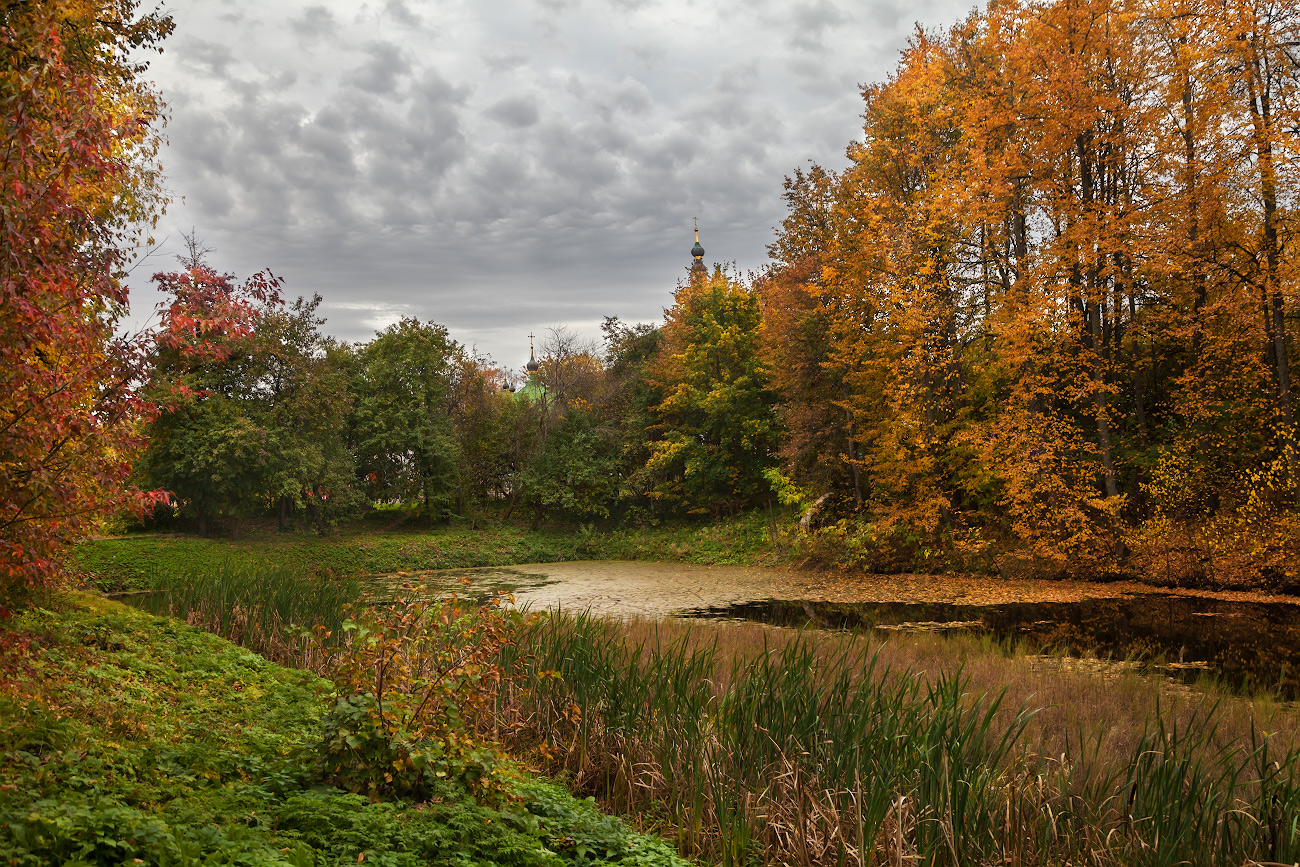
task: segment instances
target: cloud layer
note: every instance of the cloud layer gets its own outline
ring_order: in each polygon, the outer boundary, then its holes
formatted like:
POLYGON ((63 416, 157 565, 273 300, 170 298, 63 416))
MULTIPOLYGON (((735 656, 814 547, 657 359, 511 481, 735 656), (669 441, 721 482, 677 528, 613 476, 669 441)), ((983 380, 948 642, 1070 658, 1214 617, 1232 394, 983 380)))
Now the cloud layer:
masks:
POLYGON ((593 336, 602 316, 656 320, 689 261, 692 218, 698 216, 708 259, 756 269, 781 215, 781 178, 809 159, 839 168, 846 143, 858 133, 859 85, 887 75, 915 24, 946 27, 968 8, 952 0, 903 4, 880 0, 748 0, 694 5, 670 0, 391 0, 385 2, 176 0, 177 32, 151 70, 172 110, 163 162, 176 197, 161 233, 168 237, 154 269, 167 267, 190 226, 215 250, 212 264, 241 275, 270 266, 295 294, 322 293, 330 333, 356 341, 406 314, 442 322, 462 341, 515 366, 526 356, 526 332, 565 323, 593 336))

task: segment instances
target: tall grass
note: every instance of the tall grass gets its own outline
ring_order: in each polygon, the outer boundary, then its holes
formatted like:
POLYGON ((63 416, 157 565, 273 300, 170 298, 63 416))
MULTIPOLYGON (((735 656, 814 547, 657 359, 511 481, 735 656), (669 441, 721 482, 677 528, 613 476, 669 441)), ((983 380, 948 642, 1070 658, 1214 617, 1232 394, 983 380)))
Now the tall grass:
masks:
POLYGON ((152 613, 173 616, 250 649, 278 663, 319 671, 324 661, 303 632, 319 625, 337 633, 342 624, 345 607, 362 597, 363 587, 359 579, 351 577, 321 577, 295 565, 230 559, 192 571, 166 575, 155 580, 157 592, 137 598, 136 604, 152 613))
MULTIPOLYGON (((1161 706, 1147 678, 1118 683, 1058 669, 1049 681, 1025 676, 1031 662, 973 643, 934 638, 879 644, 862 637, 790 632, 749 625, 692 627, 676 622, 620 622, 560 613, 528 619, 499 661, 515 676, 505 682, 491 726, 515 751, 532 755, 611 808, 676 837, 681 851, 719 864, 878 865, 1194 865, 1208 867, 1300 863, 1300 755, 1295 746, 1294 713, 1275 715, 1293 730, 1266 734, 1239 701, 1161 706)), ((287 664, 320 670, 326 659, 313 656, 298 627, 322 625, 337 632, 345 607, 363 595, 358 581, 320 578, 294 568, 246 562, 227 562, 172 580, 145 603, 287 664)))
POLYGON ((1126 751, 1102 736, 1076 735, 1060 753, 1045 752, 1043 736, 1024 707, 1006 705, 1004 694, 976 688, 960 667, 926 673, 890 664, 865 640, 803 634, 735 651, 675 627, 634 629, 585 615, 556 615, 533 620, 504 660, 520 677, 502 698, 503 709, 528 723, 511 727, 517 742, 607 805, 676 834, 682 851, 726 865, 769 863, 857 865, 1231 865, 1295 863, 1300 855, 1300 755, 1252 726, 1245 738, 1224 735, 1220 710, 1211 703, 1178 715, 1156 712, 1126 751))

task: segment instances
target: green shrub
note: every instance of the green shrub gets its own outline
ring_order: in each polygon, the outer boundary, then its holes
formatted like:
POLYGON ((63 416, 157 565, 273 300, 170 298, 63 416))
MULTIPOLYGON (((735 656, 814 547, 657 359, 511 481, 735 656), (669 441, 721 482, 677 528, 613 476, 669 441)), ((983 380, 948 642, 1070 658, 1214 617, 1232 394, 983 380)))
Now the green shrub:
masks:
POLYGON ((494 729, 495 700, 505 675, 499 659, 521 621, 521 614, 502 608, 500 596, 484 604, 463 604, 456 598, 434 601, 415 596, 396 598, 389 607, 365 609, 343 623, 340 637, 323 628, 316 630, 317 647, 329 658, 328 670, 340 697, 325 717, 321 759, 325 780, 353 792, 365 792, 373 798, 395 795, 421 797, 432 781, 449 778, 459 781, 481 797, 494 798, 501 793, 493 751, 483 734, 494 729))

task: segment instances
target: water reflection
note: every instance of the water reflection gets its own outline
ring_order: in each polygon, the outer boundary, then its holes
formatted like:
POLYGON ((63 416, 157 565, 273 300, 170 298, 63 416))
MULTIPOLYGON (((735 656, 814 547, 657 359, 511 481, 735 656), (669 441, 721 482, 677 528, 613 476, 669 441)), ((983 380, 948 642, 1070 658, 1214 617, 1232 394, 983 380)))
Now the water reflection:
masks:
POLYGON ((1036 647, 1077 655, 1089 653, 1112 658, 1139 658, 1152 668, 1162 668, 1183 679, 1193 680, 1208 671, 1235 689, 1273 691, 1286 700, 1300 700, 1300 608, 1290 604, 1233 602, 1184 596, 1148 595, 1130 598, 1093 599, 1067 603, 1021 603, 983 606, 929 603, 848 603, 809 601, 767 600, 691 610, 686 616, 757 621, 787 627, 903 629, 960 630, 988 633, 1000 639, 1023 640, 1036 647))

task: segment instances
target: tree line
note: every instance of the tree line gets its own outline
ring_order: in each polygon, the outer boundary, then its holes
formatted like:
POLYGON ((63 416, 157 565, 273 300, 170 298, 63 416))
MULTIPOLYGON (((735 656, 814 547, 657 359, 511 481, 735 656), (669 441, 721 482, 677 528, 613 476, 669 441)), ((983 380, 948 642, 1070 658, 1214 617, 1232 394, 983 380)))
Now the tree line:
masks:
POLYGON ((155 510, 155 519, 186 518, 203 534, 217 519, 237 535, 242 520, 274 514, 280 519, 302 516, 319 527, 377 504, 432 521, 483 514, 580 520, 735 511, 755 502, 777 438, 773 396, 764 384, 758 360, 757 295, 720 272, 695 288, 707 288, 707 304, 678 303, 664 328, 605 320, 602 343, 584 342, 566 328, 554 328, 541 344, 537 371, 521 389, 506 370, 460 346, 440 324, 405 318, 362 344, 340 343, 321 332, 320 297, 284 302, 278 279, 266 272, 240 284, 194 256, 182 257, 183 269, 152 278, 168 298, 144 397, 161 409, 142 431, 147 444, 135 466, 135 482, 143 489, 166 490, 171 498, 155 510))

